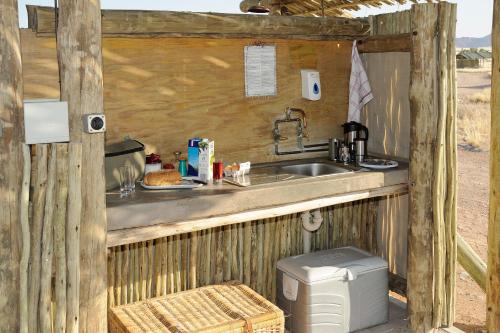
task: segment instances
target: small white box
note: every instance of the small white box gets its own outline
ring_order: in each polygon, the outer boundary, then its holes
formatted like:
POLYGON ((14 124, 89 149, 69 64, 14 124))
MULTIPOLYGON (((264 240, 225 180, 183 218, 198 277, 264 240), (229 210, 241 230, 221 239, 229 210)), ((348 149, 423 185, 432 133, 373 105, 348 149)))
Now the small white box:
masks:
POLYGON ((346 247, 316 252, 282 259, 277 262, 277 304, 284 312, 290 316, 286 321, 286 328, 292 333, 345 333, 359 330, 384 323, 388 321, 389 302, 388 289, 388 266, 386 261, 354 247, 346 247))
POLYGON ((320 77, 319 72, 315 70, 301 70, 302 92, 302 97, 306 99, 315 101, 320 100, 321 96, 321 92, 320 77))
POLYGON ((207 139, 203 139, 198 146, 199 153, 198 158, 198 177, 202 182, 207 183, 213 179, 213 163, 215 159, 214 154, 214 141, 210 141, 207 139))
POLYGON ((64 101, 54 100, 25 100, 24 105, 25 141, 26 144, 52 143, 59 142, 69 142, 68 104, 64 101))

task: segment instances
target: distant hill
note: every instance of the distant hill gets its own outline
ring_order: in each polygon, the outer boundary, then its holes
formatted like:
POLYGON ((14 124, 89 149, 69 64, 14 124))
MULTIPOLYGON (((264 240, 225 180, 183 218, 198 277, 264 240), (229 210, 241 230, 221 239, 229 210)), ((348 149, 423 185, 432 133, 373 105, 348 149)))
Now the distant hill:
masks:
POLYGON ((488 35, 483 37, 464 37, 456 38, 456 47, 459 48, 480 48, 491 47, 491 34, 488 35))

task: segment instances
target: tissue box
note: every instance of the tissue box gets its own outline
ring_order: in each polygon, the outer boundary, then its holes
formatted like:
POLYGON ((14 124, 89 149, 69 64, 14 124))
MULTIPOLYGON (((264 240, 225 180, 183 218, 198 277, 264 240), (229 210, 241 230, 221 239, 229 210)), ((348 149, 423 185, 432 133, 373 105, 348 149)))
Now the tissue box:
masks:
POLYGON ((198 169, 199 167, 199 143, 203 140, 200 138, 195 138, 188 140, 188 166, 187 175, 191 177, 198 177, 199 175, 198 169))
POLYGON ((213 179, 213 163, 215 159, 214 154, 214 141, 209 141, 208 139, 204 139, 199 143, 198 168, 198 176, 202 182, 207 183, 213 179))

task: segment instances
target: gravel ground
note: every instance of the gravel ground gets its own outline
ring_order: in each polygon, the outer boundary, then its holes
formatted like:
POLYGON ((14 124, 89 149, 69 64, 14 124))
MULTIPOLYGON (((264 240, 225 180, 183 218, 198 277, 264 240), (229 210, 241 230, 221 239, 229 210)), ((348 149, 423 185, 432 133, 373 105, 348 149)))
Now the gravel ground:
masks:
MULTIPOLYGON (((486 144, 481 147, 480 151, 475 151, 459 148, 458 153, 458 216, 457 225, 458 233, 466 240, 482 259, 486 261, 487 255, 488 203, 489 199, 489 148, 486 144)), ((486 317, 486 295, 460 265, 457 271, 457 283, 456 326, 466 332, 481 332, 484 328, 486 317)), ((464 72, 459 71, 457 77, 459 104, 461 99, 466 99, 468 95, 481 91, 490 86, 490 77, 489 72, 480 71, 464 72)), ((477 105, 485 114, 489 115, 489 104, 477 105)), ((489 132, 483 134, 489 137, 489 132)), ((460 113, 460 103, 458 109, 460 113)))

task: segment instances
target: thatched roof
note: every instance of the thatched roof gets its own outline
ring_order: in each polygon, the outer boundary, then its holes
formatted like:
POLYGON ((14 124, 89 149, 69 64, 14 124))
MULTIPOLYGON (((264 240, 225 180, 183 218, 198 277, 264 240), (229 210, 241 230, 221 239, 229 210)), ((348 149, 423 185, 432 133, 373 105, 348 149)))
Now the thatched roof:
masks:
POLYGON ((240 6, 244 13, 250 3, 260 3, 265 6, 272 7, 275 9, 280 9, 282 14, 288 15, 307 16, 351 16, 352 12, 359 10, 363 7, 380 7, 383 5, 395 5, 408 3, 429 2, 436 2, 440 0, 243 0, 240 6))

